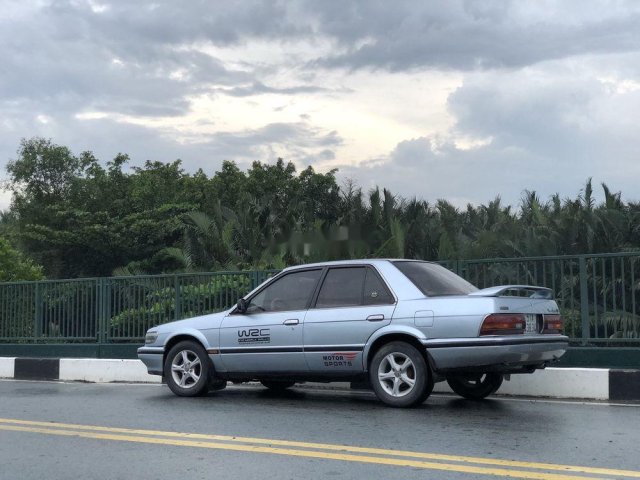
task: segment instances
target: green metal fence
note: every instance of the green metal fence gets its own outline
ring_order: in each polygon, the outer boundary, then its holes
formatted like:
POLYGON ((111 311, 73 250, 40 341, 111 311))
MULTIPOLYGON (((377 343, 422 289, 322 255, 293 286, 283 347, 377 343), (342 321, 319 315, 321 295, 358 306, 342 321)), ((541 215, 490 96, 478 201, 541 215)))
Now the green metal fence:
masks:
POLYGON ((0 284, 0 343, 113 343, 140 342, 148 328, 161 323, 223 310, 234 304, 243 295, 275 273, 274 271, 248 271, 244 272, 229 272, 101 278, 4 283, 0 284))
POLYGON ((599 344, 611 346, 640 345, 640 318, 638 310, 640 304, 640 252, 610 254, 473 260, 459 262, 453 267, 459 274, 481 288, 508 283, 541 285, 553 289, 565 323, 565 333, 573 339, 574 343, 587 344, 599 344))
MULTIPOLYGON (((0 284, 0 343, 25 344, 86 343, 107 344, 140 343, 147 329, 156 324, 222 310, 234 304, 238 298, 275 273, 271 271, 246 271, 167 275, 141 276, 5 283, 0 284)), ((453 261, 442 263, 481 288, 502 284, 530 284, 546 286, 553 289, 565 321, 565 331, 578 345, 627 346, 640 346, 640 316, 637 310, 640 306, 640 252, 613 254, 453 261)))

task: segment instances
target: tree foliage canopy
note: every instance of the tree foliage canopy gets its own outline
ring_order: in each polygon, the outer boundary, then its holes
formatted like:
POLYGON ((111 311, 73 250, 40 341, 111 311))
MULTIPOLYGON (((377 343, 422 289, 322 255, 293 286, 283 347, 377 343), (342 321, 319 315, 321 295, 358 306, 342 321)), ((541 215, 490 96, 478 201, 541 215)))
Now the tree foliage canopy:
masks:
POLYGON ((13 197, 10 210, 3 213, 0 231, 25 255, 43 266, 47 277, 80 277, 118 274, 276 267, 309 261, 372 256, 419 258, 431 260, 610 252, 637 249, 640 244, 640 203, 624 202, 619 194, 602 185, 604 200, 596 205, 590 178, 577 197, 562 199, 557 194, 544 202, 535 192, 525 190, 518 206, 503 205, 499 196, 485 205, 458 208, 443 199, 432 203, 416 198, 406 199, 378 187, 366 193, 352 182, 339 186, 334 171, 319 173, 310 167, 298 172, 293 164, 280 159, 274 164, 254 162, 246 172, 228 160, 211 176, 201 170, 191 174, 183 170, 180 160, 169 163, 147 161, 143 166, 128 168, 128 155, 119 154, 104 166, 88 151, 75 156, 68 148, 38 137, 22 141, 16 158, 7 165, 13 197))
POLYGON ((7 282, 27 280, 39 280, 43 278, 42 267, 36 265, 29 259, 12 247, 6 239, 0 237, 0 282, 7 282))

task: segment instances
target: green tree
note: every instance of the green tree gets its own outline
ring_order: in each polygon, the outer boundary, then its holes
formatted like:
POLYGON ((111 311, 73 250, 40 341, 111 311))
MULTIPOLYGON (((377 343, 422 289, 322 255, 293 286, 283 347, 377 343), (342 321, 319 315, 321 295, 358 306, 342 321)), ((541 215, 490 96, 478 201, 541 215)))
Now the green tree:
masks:
POLYGON ((42 267, 38 265, 13 248, 5 238, 0 237, 0 282, 27 281, 39 280, 43 278, 42 267))
POLYGON ((11 211, 16 217, 14 232, 17 245, 44 267, 46 274, 51 277, 109 276, 115 268, 126 265, 152 272, 163 271, 167 266, 164 262, 167 258, 157 254, 161 250, 176 243, 182 236, 181 216, 186 212, 196 210, 199 205, 189 202, 199 195, 186 185, 192 178, 181 169, 179 161, 168 164, 149 162, 127 174, 122 169, 128 160, 127 155, 119 154, 104 169, 89 151, 75 157, 68 148, 56 145, 49 140, 35 138, 22 141, 18 158, 7 165, 13 196, 11 211))
POLYGON ((40 265, 48 277, 72 277, 108 275, 113 272, 146 273, 210 270, 224 268, 274 268, 308 261, 380 256, 442 260, 499 257, 577 254, 637 250, 640 245, 640 203, 626 202, 621 195, 602 183, 603 201, 598 202, 590 178, 575 197, 562 199, 556 194, 545 200, 534 191, 525 190, 518 205, 504 205, 499 196, 484 205, 460 207, 440 198, 434 204, 421 199, 404 199, 381 186, 364 193, 353 181, 339 187, 333 170, 322 174, 309 167, 297 172, 295 165, 280 158, 273 164, 256 161, 245 171, 232 161, 224 161, 220 169, 209 176, 201 169, 192 174, 185 171, 180 160, 166 163, 151 160, 128 169, 129 156, 121 153, 104 165, 89 151, 75 156, 68 148, 38 137, 21 142, 17 158, 8 163, 9 186, 13 193, 11 208, 0 217, 0 233, 20 251, 40 265))

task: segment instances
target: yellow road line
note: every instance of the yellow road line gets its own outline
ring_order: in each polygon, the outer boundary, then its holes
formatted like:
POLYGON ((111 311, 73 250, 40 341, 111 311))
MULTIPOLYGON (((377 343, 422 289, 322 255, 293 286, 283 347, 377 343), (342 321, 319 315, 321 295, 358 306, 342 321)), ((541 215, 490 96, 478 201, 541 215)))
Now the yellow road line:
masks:
POLYGON ((541 480, 584 480, 585 477, 549 473, 469 466, 468 465, 437 463, 406 459, 388 458, 307 450, 286 449, 273 447, 224 443, 159 438, 120 434, 100 433, 88 431, 79 431, 60 429, 41 428, 11 425, 0 425, 0 430, 16 431, 73 437, 152 444, 227 450, 244 452, 273 454, 289 456, 337 460, 364 463, 417 468, 474 474, 490 475, 524 479, 541 480))
POLYGON ((156 436, 197 440, 209 440, 260 445, 274 445, 285 447, 307 448, 363 454, 368 454, 452 462, 471 463, 486 465, 535 469, 577 473, 582 473, 623 477, 640 478, 640 471, 623 470, 603 468, 507 460, 478 457, 451 455, 351 446, 283 440, 232 436, 137 429, 36 421, 0 418, 0 425, 5 424, 39 426, 50 428, 61 428, 88 431, 119 433, 135 435, 156 436))

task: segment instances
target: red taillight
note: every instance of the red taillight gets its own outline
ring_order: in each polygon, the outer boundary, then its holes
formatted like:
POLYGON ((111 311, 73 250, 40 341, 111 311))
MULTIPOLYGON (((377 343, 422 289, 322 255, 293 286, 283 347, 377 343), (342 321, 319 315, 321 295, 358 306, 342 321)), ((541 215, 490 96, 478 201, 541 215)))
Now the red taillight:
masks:
POLYGON ((484 319, 480 332, 480 336, 487 335, 502 335, 523 334, 525 329, 525 318, 523 314, 491 314, 484 319))
POLYGON ((563 327, 563 321, 560 315, 556 314, 551 315, 544 315, 543 331, 541 332, 547 334, 562 333, 563 327))

